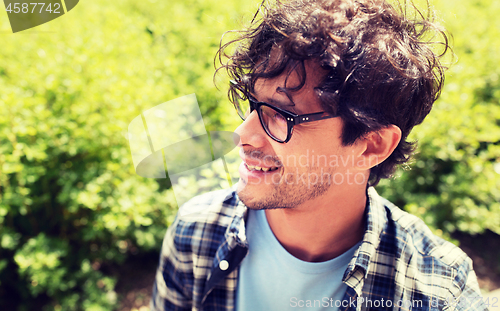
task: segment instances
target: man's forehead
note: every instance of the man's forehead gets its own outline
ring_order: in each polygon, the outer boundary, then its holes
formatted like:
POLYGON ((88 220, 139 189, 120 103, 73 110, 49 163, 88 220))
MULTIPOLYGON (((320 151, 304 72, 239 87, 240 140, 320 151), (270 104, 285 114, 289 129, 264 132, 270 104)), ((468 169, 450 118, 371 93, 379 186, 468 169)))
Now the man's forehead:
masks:
MULTIPOLYGON (((326 69, 322 68, 317 60, 305 60, 301 62, 299 61, 290 65, 278 76, 269 78, 257 78, 254 85, 255 92, 259 89, 265 88, 271 85, 277 85, 282 88, 292 91, 299 91, 305 88, 313 89, 320 86, 321 83, 328 72, 326 69), (303 87, 299 87, 303 84, 303 87)), ((264 71, 263 75, 265 75, 264 71)))
MULTIPOLYGON (((278 76, 271 78, 258 78, 255 82, 253 89, 256 96, 263 97, 269 97, 265 100, 271 101, 282 97, 275 94, 284 95, 288 100, 288 102, 281 100, 277 103, 291 105, 295 104, 295 99, 315 94, 315 89, 320 86, 320 85, 328 71, 324 69, 320 66, 319 61, 313 60, 307 60, 290 66, 286 69, 278 76)), ((263 98, 259 98, 259 100, 264 100, 263 98)))

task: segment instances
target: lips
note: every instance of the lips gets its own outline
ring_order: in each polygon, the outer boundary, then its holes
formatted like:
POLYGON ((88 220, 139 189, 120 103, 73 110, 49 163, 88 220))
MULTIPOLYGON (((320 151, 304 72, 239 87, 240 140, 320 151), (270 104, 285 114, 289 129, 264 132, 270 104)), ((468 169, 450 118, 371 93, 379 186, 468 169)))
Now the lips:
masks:
MULTIPOLYGON (((242 160, 242 168, 245 168, 245 172, 252 173, 248 176, 260 176, 260 174, 266 174, 273 173, 279 170, 282 166, 281 162, 275 157, 270 156, 265 154, 261 151, 257 150, 246 150, 243 148, 241 148, 239 153, 242 160)), ((248 173, 239 172, 247 176, 248 173)))
POLYGON ((261 171, 265 172, 277 170, 280 167, 266 167, 252 166, 246 163, 245 164, 246 168, 250 171, 261 171))

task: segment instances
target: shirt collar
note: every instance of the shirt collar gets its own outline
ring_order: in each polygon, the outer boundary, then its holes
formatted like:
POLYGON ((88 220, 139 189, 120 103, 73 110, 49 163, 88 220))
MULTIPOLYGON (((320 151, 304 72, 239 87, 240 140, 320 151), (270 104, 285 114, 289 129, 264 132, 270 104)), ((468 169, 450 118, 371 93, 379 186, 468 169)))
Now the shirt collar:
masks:
POLYGON ((232 196, 230 197, 228 196, 226 200, 235 200, 233 204, 234 206, 234 217, 231 223, 226 231, 225 236, 226 240, 228 241, 232 240, 241 246, 248 247, 248 243, 246 237, 246 232, 245 223, 248 209, 239 198, 236 193, 236 184, 233 188, 232 196))
MULTIPOLYGON (((365 232, 361 244, 350 262, 344 276, 344 281, 358 273, 358 277, 354 277, 356 283, 360 281, 361 277, 366 277, 367 272, 369 269, 370 263, 375 256, 380 242, 380 237, 386 226, 388 219, 385 210, 384 204, 382 199, 373 187, 369 187, 367 190, 367 202, 365 212, 365 232)), ((355 284, 348 284, 355 288, 355 284)))

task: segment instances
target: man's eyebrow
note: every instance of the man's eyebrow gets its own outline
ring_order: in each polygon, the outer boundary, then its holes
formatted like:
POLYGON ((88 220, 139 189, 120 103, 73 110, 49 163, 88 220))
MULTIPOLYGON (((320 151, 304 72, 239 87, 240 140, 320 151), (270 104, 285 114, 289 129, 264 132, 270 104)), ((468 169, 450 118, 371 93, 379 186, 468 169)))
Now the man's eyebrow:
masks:
POLYGON ((267 98, 265 102, 266 102, 272 105, 280 108, 285 110, 289 110, 294 113, 298 114, 302 114, 298 110, 296 104, 291 101, 284 101, 278 100, 271 98, 267 98))
POLYGON ((295 106, 295 105, 296 104, 291 101, 287 102, 279 100, 277 100, 273 98, 269 98, 268 97, 267 102, 273 105, 280 106, 284 107, 295 106))

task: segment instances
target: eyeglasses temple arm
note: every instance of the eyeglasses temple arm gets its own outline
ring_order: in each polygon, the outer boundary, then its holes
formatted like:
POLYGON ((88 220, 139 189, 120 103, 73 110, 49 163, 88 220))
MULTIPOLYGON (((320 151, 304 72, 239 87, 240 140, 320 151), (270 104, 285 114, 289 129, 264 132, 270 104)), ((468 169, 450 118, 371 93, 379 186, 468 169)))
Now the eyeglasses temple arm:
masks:
POLYGON ((337 117, 337 116, 332 114, 328 112, 320 112, 316 113, 300 115, 298 116, 295 121, 296 121, 295 124, 305 123, 315 121, 332 118, 337 117))

